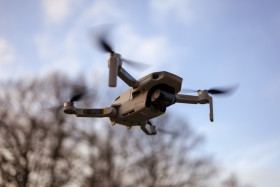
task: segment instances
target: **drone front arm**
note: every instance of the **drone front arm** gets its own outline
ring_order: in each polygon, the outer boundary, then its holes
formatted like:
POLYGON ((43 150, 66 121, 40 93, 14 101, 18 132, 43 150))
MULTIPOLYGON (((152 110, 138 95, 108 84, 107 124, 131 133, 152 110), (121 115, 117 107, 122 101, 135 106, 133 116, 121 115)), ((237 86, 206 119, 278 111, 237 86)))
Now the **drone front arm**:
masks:
POLYGON ((100 109, 88 109, 76 108, 72 102, 67 102, 65 103, 64 104, 64 113, 69 114, 74 114, 78 117, 115 117, 117 113, 117 110, 113 107, 108 107, 100 109))
MULTIPOLYGON (((198 103, 202 104, 201 101, 202 100, 198 97, 200 96, 185 95, 181 94, 177 94, 176 97, 176 102, 179 103, 185 103, 194 104, 198 104, 198 103)), ((207 103, 207 101, 203 103, 203 104, 206 103, 207 103)))
POLYGON ((138 86, 138 82, 126 71, 122 68, 122 60, 121 55, 117 54, 118 53, 115 53, 111 54, 108 60, 109 74, 109 87, 116 87, 117 83, 117 76, 119 76, 125 83, 134 88, 135 88, 138 86))
POLYGON ((177 103, 181 103, 198 104, 204 104, 209 103, 210 111, 209 118, 210 116, 210 121, 213 122, 213 106, 212 97, 208 95, 205 91, 201 91, 201 93, 197 96, 185 95, 181 94, 177 94, 176 97, 176 101, 177 103))
POLYGON ((126 70, 121 67, 120 69, 119 67, 118 74, 118 75, 125 83, 131 87, 136 88, 138 85, 138 81, 131 76, 126 70))

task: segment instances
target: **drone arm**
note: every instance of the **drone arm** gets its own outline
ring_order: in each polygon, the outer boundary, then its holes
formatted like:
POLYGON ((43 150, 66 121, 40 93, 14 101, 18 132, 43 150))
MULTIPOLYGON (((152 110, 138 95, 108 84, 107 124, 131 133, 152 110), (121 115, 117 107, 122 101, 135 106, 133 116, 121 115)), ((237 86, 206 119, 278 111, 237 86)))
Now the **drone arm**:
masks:
POLYGON ((77 109, 77 111, 76 116, 79 117, 114 117, 117 113, 115 108, 111 107, 105 107, 107 108, 97 109, 77 109))
POLYGON ((117 113, 117 110, 113 107, 108 107, 100 109, 88 109, 76 108, 73 104, 72 102, 68 102, 64 103, 64 113, 70 114, 74 114, 78 117, 115 117, 117 113))
POLYGON ((198 96, 193 96, 189 95, 177 94, 176 97, 176 101, 177 103, 181 103, 198 104, 204 104, 209 103, 210 111, 209 118, 210 116, 210 121, 213 122, 213 104, 212 97, 207 94, 207 93, 202 91, 198 96))
POLYGON ((120 55, 116 53, 112 53, 114 54, 111 54, 108 61, 109 73, 109 87, 116 87, 117 83, 117 76, 119 76, 125 83, 134 88, 135 88, 138 86, 138 82, 126 71, 122 68, 122 59, 120 55))
POLYGON ((200 100, 198 96, 194 96, 188 95, 177 94, 176 97, 176 102, 179 103, 183 103, 196 104, 200 103, 200 100))
POLYGON ((121 67, 122 68, 119 68, 118 72, 118 76, 128 85, 131 87, 136 88, 138 85, 138 81, 131 76, 126 70, 121 67))

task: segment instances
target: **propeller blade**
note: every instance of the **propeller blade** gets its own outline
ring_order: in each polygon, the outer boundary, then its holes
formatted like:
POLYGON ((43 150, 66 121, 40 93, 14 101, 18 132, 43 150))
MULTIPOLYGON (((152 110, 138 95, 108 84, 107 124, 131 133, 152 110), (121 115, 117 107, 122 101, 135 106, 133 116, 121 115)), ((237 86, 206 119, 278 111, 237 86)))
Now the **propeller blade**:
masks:
MULTIPOLYGON (((231 94, 236 90, 238 86, 231 86, 233 87, 221 88, 213 88, 206 90, 209 94, 218 95, 226 95, 231 94)), ((182 89, 182 92, 198 92, 202 90, 185 89, 182 89)))
POLYGON ((70 100, 70 102, 73 102, 78 101, 85 96, 85 92, 83 92, 78 94, 77 94, 73 96, 70 100))
POLYGON ((135 68, 142 70, 144 70, 150 67, 150 65, 142 63, 137 62, 130 60, 122 58, 122 61, 126 63, 128 65, 135 68))
POLYGON ((100 46, 103 51, 108 52, 112 54, 113 53, 115 53, 112 49, 111 45, 109 43, 106 39, 104 35, 102 36, 100 36, 98 40, 100 46))
POLYGON ((208 91, 208 93, 213 94, 224 94, 228 92, 228 90, 224 90, 214 89, 210 89, 206 91, 208 91))
MULTIPOLYGON (((108 31, 112 30, 110 28, 106 28, 101 30, 102 32, 94 36, 94 41, 98 42, 97 43, 97 46, 103 51, 113 54, 116 53, 113 49, 113 48, 109 41, 110 41, 108 35, 108 31)), ((122 61, 128 65, 132 67, 136 68, 140 70, 144 70, 150 67, 150 65, 141 63, 126 59, 122 58, 122 61)))
POLYGON ((236 90, 238 86, 232 86, 234 87, 220 88, 213 88, 208 90, 207 89, 208 93, 215 95, 227 95, 231 94, 236 90))
POLYGON ((112 29, 112 25, 110 24, 101 24, 103 25, 98 25, 93 27, 91 30, 91 36, 92 40, 96 46, 97 47, 103 51, 106 52, 110 53, 114 53, 113 49, 109 41, 110 41, 108 36, 111 29, 112 29))

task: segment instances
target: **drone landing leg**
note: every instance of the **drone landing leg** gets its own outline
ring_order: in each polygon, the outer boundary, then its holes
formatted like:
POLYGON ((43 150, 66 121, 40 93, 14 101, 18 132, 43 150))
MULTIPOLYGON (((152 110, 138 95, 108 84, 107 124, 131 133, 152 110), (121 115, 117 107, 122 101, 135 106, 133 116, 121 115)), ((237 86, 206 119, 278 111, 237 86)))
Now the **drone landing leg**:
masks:
POLYGON ((142 130, 146 133, 144 134, 151 135, 156 135, 157 134, 157 130, 155 125, 152 125, 151 121, 148 121, 147 124, 149 125, 150 131, 146 128, 146 124, 141 126, 141 130, 142 130))
POLYGON ((196 96, 187 95, 177 94, 176 97, 176 101, 177 103, 181 103, 198 104, 205 104, 209 103, 210 111, 209 118, 210 116, 210 121, 212 122, 214 121, 213 116, 213 104, 212 97, 207 94, 207 92, 202 91, 200 95, 196 96))

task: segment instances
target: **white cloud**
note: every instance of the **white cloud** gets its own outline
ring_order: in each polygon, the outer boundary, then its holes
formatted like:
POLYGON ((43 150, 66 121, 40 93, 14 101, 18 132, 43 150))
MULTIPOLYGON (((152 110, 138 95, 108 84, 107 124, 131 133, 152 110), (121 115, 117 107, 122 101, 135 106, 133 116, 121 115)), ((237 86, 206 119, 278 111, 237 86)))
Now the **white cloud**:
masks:
MULTIPOLYGON (((45 61, 49 61, 50 69, 63 67, 59 65, 52 65, 53 63, 60 64, 64 64, 61 59, 78 59, 80 50, 87 47, 86 44, 91 45, 90 40, 80 40, 87 38, 88 32, 92 25, 99 25, 109 23, 114 23, 127 20, 124 12, 119 7, 114 5, 114 1, 95 1, 92 3, 85 7, 75 18, 72 23, 73 27, 69 28, 65 34, 60 37, 51 30, 47 30, 39 34, 35 37, 35 42, 38 49, 39 56, 45 61)), ((112 42, 116 48, 116 51, 122 54, 126 58, 145 63, 149 63, 153 65, 153 69, 159 70, 157 66, 170 57, 170 55, 175 54, 170 49, 172 48, 170 43, 165 35, 156 35, 145 37, 135 30, 133 28, 131 24, 127 23, 128 24, 120 24, 116 27, 110 26, 113 30, 110 34, 117 37, 117 42, 112 42)), ((57 9, 51 10, 54 5, 54 1, 46 6, 50 15, 55 10, 57 9)), ((77 68, 75 63, 71 63, 66 67, 71 68, 77 68)), ((64 15, 71 14, 70 12, 66 13, 63 13, 60 17, 64 15)), ((95 58, 95 63, 101 59, 99 58, 95 58)), ((94 29, 98 30, 99 26, 95 26, 94 29)), ((136 73, 135 78, 139 77, 136 73)), ((103 65, 106 70, 107 66, 103 65)), ((97 52, 97 55, 102 53, 97 52)), ((66 12, 69 10, 62 10, 66 12)))
POLYGON ((42 58, 55 58, 66 53, 71 55, 77 53, 78 48, 80 43, 77 39, 77 34, 79 34, 80 33, 76 33, 71 30, 70 31, 61 36, 56 35, 55 33, 47 32, 41 33, 35 36, 34 38, 34 42, 37 48, 38 55, 42 58))
POLYGON ((238 155, 242 155, 242 157, 238 159, 235 163, 230 163, 229 167, 234 169, 238 174, 240 176, 241 180, 247 183, 253 184, 260 187, 263 186, 267 186, 274 187, 279 186, 278 182, 280 177, 280 169, 275 169, 280 165, 279 161, 280 155, 280 140, 275 140, 270 142, 264 143, 253 147, 244 153, 238 155))
POLYGON ((117 42, 118 42, 119 46, 116 47, 126 56, 132 56, 132 57, 137 59, 144 60, 153 64, 156 65, 166 57, 168 53, 167 54, 168 48, 168 38, 163 35, 157 35, 149 37, 144 37, 139 34, 129 25, 124 25, 118 30, 117 35, 119 39, 117 42))
POLYGON ((13 47, 3 38, 0 38, 0 65, 1 65, 13 62, 15 60, 15 56, 13 47))
POLYGON ((167 20, 172 19, 178 21, 182 23, 187 23, 191 22, 194 18, 195 14, 192 6, 193 4, 193 0, 151 0, 150 2, 151 12, 153 16, 152 17, 156 19, 156 21, 161 23, 166 21, 167 20))
MULTIPOLYGON (((160 71, 159 66, 163 64, 169 59, 173 58, 170 56, 177 55, 174 48, 169 41, 167 36, 162 34, 158 35, 153 35, 148 37, 143 35, 136 30, 135 29, 132 24, 121 24, 123 25, 118 25, 114 27, 110 25, 104 30, 109 32, 111 28, 113 30, 109 34, 109 39, 114 51, 121 54, 123 58, 125 58, 133 61, 151 65, 151 68, 146 69, 146 71, 142 71, 132 72, 136 79, 139 75, 138 72, 143 75, 154 70, 155 71, 160 71)), ((131 68, 124 64, 124 69, 128 68, 129 73, 131 68)), ((101 31, 105 28, 101 26, 101 31)), ((100 29, 96 29, 96 33, 100 29)))
POLYGON ((87 26, 104 24, 108 23, 112 23, 122 21, 125 19, 124 13, 118 8, 118 4, 117 3, 116 5, 114 1, 95 1, 95 2, 89 5, 78 18, 78 24, 81 25, 87 25, 87 26))
POLYGON ((77 40, 76 42, 74 38, 70 33, 63 36, 58 39, 54 34, 48 33, 47 32, 36 36, 35 39, 35 45, 37 46, 38 54, 39 58, 41 59, 41 63, 40 72, 44 74, 48 74, 49 72, 56 71, 60 71, 69 75, 76 75, 80 72, 81 68, 79 67, 81 63, 78 59, 79 55, 79 51, 74 47, 79 45, 77 40))
POLYGON ((50 34, 44 33, 40 33, 42 34, 37 35, 34 37, 34 41, 38 51, 37 51, 39 56, 43 58, 50 57, 53 55, 53 47, 51 47, 52 43, 52 36, 50 34))
POLYGON ((79 1, 80 0, 43 0, 42 3, 43 10, 45 14, 46 18, 47 21, 51 23, 62 23, 71 13, 79 1))
POLYGON ((166 37, 162 36, 156 36, 152 37, 147 39, 148 40, 143 41, 139 47, 137 52, 139 56, 144 56, 150 61, 154 63, 160 63, 160 61, 164 59, 167 55, 166 54, 168 50, 167 51, 168 42, 166 37))
MULTIPOLYGON (((38 55, 41 60, 42 64, 40 72, 47 73, 54 70, 65 71, 66 73, 73 74, 81 73, 81 71, 87 62, 83 60, 83 62, 76 60, 81 58, 83 53, 87 56, 85 51, 92 50, 90 47, 91 43, 90 39, 87 35, 92 25, 98 25, 98 23, 103 23, 114 18, 118 19, 118 18, 122 17, 122 13, 108 2, 100 1, 95 1, 92 3, 83 7, 79 14, 72 19, 72 27, 69 27, 67 31, 62 34, 57 32, 50 27, 49 27, 34 37, 34 41, 38 51, 38 55)), ((66 24, 62 22, 67 19, 76 10, 72 9, 77 5, 77 0, 64 0, 60 1, 52 0, 44 0, 42 4, 45 15, 48 22, 66 24)), ((90 54, 93 51, 89 51, 90 54)), ((90 62, 90 68, 92 65, 90 62)), ((99 59, 95 59, 95 61, 99 59)), ((106 68, 105 64, 104 68, 106 68)))
MULTIPOLYGON (((166 35, 155 35, 147 37, 142 35, 135 30, 132 26, 127 24, 128 25, 122 25, 116 29, 115 36, 118 36, 114 46, 119 53, 125 58, 126 58, 144 63, 152 65, 152 69, 158 70, 159 66, 162 64, 173 55, 173 51, 170 43, 166 35)), ((151 71, 151 69, 147 70, 151 71)))
POLYGON ((77 76, 81 71, 80 65, 80 61, 71 57, 61 57, 63 58, 59 58, 55 59, 45 66, 45 68, 42 68, 42 74, 46 74, 46 75, 52 72, 57 72, 55 71, 63 72, 63 74, 67 74, 71 76, 77 76))

